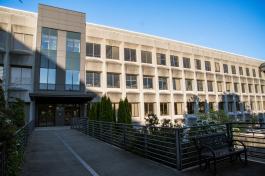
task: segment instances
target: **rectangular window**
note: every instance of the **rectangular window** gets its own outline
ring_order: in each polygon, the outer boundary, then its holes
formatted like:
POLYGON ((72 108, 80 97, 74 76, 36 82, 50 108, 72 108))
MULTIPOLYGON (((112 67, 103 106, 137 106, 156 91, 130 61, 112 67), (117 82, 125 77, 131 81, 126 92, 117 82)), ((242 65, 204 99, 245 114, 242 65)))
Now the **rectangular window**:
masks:
POLYGON ((217 62, 215 62, 215 72, 220 72, 220 64, 217 62))
POLYGON ((160 65, 166 65, 166 55, 164 54, 158 53, 156 54, 157 60, 157 64, 160 65))
POLYGON ((80 33, 72 32, 67 32, 66 47, 67 45, 66 60, 66 69, 65 86, 65 90, 76 90, 74 91, 80 90, 80 41, 81 35, 80 33))
POLYGON ((203 81, 201 80, 197 80, 197 90, 199 91, 203 91, 203 81))
POLYGON ((218 92, 222 92, 223 91, 222 86, 222 82, 217 82, 217 86, 218 92))
POLYGON ((14 49, 25 50, 31 50, 33 45, 33 35, 29 34, 19 33, 14 32, 13 37, 14 35, 13 42, 13 47, 14 49))
POLYGON ((196 68, 197 70, 201 70, 201 60, 195 59, 196 68))
POLYGON ((88 72, 87 70, 86 75, 86 85, 90 87, 100 87, 100 73, 98 72, 88 72))
POLYGON ((262 78, 262 71, 261 70, 257 71, 259 72, 259 78, 262 78))
POLYGON ((160 115, 162 116, 170 114, 169 113, 169 108, 168 103, 160 103, 160 115))
POLYGON ((239 67, 239 74, 242 75, 243 75, 243 68, 241 67, 239 67))
POLYGON ((107 87, 110 88, 120 88, 120 75, 115 73, 107 73, 107 87))
POLYGON ((191 58, 188 58, 184 57, 183 60, 183 67, 186 68, 191 68, 190 59, 191 58))
POLYGON ((184 114, 183 109, 183 102, 175 102, 174 105, 175 115, 183 115, 184 114))
POLYGON ((231 91, 231 83, 230 82, 226 82, 226 91, 229 92, 231 91))
POLYGON ((228 112, 233 112, 233 102, 228 102, 228 112))
POLYGON ((209 111, 213 111, 214 109, 214 102, 210 102, 208 103, 209 111))
POLYGON ((176 90, 180 91, 181 89, 181 79, 177 78, 174 78, 172 79, 173 83, 173 90, 176 90))
POLYGON ((191 79, 186 79, 185 82, 186 87, 186 91, 192 91, 193 89, 193 82, 192 84, 193 80, 191 79))
POLYGON ((187 102, 187 114, 194 114, 194 102, 187 102))
POLYGON ((208 92, 213 92, 213 81, 207 81, 208 92))
POLYGON ((119 60, 119 47, 115 46, 106 45, 106 58, 110 59, 114 59, 119 60))
POLYGON ((145 116, 149 116, 147 115, 152 114, 154 113, 154 103, 144 103, 144 106, 145 116))
POLYGON ((228 65, 227 64, 223 64, 223 67, 224 73, 228 73, 228 65))
POLYGON ((205 70, 207 71, 211 71, 211 65, 210 61, 205 61, 205 70))
POLYGON ((250 84, 248 85, 249 93, 252 93, 252 84, 250 84))
POLYGON ((133 89, 137 89, 137 75, 126 74, 126 88, 133 89))
POLYGON ((218 108, 219 112, 220 110, 224 110, 224 102, 218 102, 218 108))
POLYGON ((261 93, 264 93, 265 89, 264 90, 265 86, 263 85, 261 85, 260 89, 261 87, 261 93))
POLYGON ((86 43, 86 56, 93 57, 101 57, 101 46, 100 44, 92 43, 86 43))
POLYGON ((200 113, 205 113, 205 102, 199 102, 199 109, 198 109, 200 113))
POLYGON ((254 69, 252 69, 253 77, 256 77, 256 70, 254 69))
POLYGON ((10 82, 11 86, 19 87, 24 88, 29 90, 31 88, 32 82, 31 83, 32 79, 31 79, 32 77, 31 68, 14 67, 11 67, 10 82))
POLYGON ((238 92, 238 83, 234 83, 234 92, 238 92))
POLYGON ((249 76, 250 76, 250 73, 249 68, 246 68, 246 75, 249 76))
POLYGON ((124 60, 127 61, 136 62, 136 49, 124 48, 124 60))
POLYGON ((149 76, 143 76, 143 85, 144 89, 153 89, 153 77, 149 76))
POLYGON ((148 51, 141 51, 141 57, 142 63, 148 63, 152 64, 152 53, 148 51))
POLYGON ((129 103, 130 110, 132 117, 139 117, 139 104, 137 103, 129 103))
POLYGON ((255 93, 259 93, 258 87, 260 86, 257 84, 255 86, 255 93))
POLYGON ((167 90, 168 89, 167 86, 167 78, 165 77, 159 77, 159 90, 167 90))
POLYGON ((56 70, 57 50, 57 30, 46 28, 42 28, 41 41, 41 49, 40 66, 39 85, 39 89, 44 90, 53 90, 55 89, 56 77, 56 70))
POLYGON ((179 61, 178 56, 170 55, 171 66, 175 67, 179 67, 179 61))
POLYGON ((236 74, 236 67, 233 65, 231 65, 232 74, 236 74))
POLYGON ((242 93, 246 93, 246 86, 245 88, 246 84, 242 83, 241 84, 242 93))

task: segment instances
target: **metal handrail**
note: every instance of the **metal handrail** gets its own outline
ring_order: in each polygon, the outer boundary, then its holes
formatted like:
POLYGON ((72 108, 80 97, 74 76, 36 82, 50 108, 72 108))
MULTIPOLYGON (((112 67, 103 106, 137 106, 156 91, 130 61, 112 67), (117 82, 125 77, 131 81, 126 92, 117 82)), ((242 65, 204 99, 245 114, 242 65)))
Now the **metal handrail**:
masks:
POLYGON ((27 146, 28 139, 34 128, 34 121, 31 121, 16 131, 11 138, 5 141, 1 141, 0 144, 0 176, 6 176, 8 173, 7 167, 7 163, 9 159, 7 151, 7 146, 6 146, 8 141, 15 139, 16 143, 16 146, 17 150, 23 154, 25 150, 26 144, 27 146))

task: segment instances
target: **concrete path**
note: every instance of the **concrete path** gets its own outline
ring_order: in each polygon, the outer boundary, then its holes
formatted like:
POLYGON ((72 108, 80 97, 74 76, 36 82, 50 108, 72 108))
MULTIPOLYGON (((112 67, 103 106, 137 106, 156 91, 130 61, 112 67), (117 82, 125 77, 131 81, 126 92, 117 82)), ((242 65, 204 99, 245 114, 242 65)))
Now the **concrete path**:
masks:
POLYGON ((25 155, 25 161, 22 173, 23 176, 97 176, 169 176, 183 175, 179 171, 135 155, 85 135, 77 131, 66 128, 54 127, 56 128, 37 128, 33 133, 29 142, 25 155))

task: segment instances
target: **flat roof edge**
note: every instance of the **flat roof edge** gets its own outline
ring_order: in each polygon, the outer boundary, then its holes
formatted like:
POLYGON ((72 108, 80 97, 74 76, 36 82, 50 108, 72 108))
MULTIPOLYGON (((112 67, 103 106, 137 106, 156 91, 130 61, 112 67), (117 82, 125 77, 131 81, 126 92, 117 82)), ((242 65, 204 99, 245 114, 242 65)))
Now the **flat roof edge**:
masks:
POLYGON ((265 60, 261 59, 259 59, 252 57, 244 55, 231 52, 221 50, 208 47, 199 45, 186 42, 180 41, 173 39, 168 38, 150 34, 138 32, 133 31, 119 28, 115 27, 108 26, 94 23, 86 22, 86 24, 100 27, 105 28, 107 28, 124 32, 131 33, 144 36, 153 38, 157 39, 164 40, 181 44, 184 44, 193 47, 197 47, 199 48, 211 50, 216 52, 220 52, 226 54, 232 55, 234 56, 243 57, 247 59, 250 59, 255 60, 261 62, 265 62, 265 60))
POLYGON ((14 8, 3 6, 0 5, 0 8, 7 9, 9 10, 21 12, 31 14, 37 16, 38 14, 39 13, 28 11, 22 10, 14 8))

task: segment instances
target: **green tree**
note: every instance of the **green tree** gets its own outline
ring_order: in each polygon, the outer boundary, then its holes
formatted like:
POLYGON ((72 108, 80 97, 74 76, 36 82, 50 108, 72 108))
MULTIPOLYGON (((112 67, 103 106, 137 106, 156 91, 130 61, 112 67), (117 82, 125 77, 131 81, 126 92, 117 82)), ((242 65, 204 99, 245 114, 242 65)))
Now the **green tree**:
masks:
POLYGON ((123 99, 125 100, 120 100, 119 104, 118 115, 118 122, 121 123, 131 124, 132 120, 131 114, 130 105, 128 102, 127 98, 123 99))
POLYGON ((16 125, 19 129, 19 127, 23 127, 25 124, 25 117, 24 110, 25 102, 18 98, 16 98, 16 101, 10 105, 10 109, 12 110, 11 113, 12 120, 15 126, 16 125))
POLYGON ((96 120, 97 118, 97 111, 96 107, 97 109, 96 103, 92 103, 88 114, 88 118, 91 120, 96 120))

